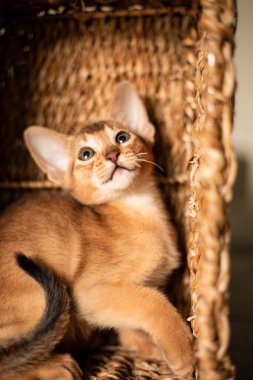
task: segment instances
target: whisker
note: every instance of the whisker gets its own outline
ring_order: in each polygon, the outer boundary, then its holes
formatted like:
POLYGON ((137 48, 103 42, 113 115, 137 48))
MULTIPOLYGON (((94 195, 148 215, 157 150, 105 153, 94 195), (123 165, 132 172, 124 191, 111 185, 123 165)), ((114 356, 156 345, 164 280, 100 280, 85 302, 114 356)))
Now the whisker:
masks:
POLYGON ((137 161, 141 161, 153 164, 154 165, 164 172, 166 171, 159 165, 151 161, 143 159, 139 159, 138 157, 137 161))
POLYGON ((149 153, 145 152, 141 152, 136 154, 137 156, 140 155, 147 155, 149 153))

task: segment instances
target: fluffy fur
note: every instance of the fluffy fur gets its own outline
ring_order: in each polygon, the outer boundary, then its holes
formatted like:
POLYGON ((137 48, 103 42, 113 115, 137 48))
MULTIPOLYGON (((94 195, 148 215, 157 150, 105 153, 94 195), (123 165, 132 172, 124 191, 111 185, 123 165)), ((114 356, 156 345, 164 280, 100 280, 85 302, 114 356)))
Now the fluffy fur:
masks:
POLYGON ((4 367, 3 378, 52 380, 56 378, 66 379, 81 379, 81 373, 73 359, 67 354, 56 354, 53 350, 59 340, 71 347, 80 346, 80 342, 89 343, 89 337, 95 327, 117 329, 124 346, 150 355, 159 350, 175 374, 183 376, 191 375, 194 363, 191 334, 186 324, 165 296, 158 290, 165 282, 167 277, 178 265, 179 256, 173 237, 173 231, 156 185, 153 170, 152 146, 154 139, 154 129, 148 119, 144 106, 135 91, 128 83, 124 82, 117 87, 112 102, 109 118, 86 127, 82 130, 67 136, 42 127, 29 127, 25 132, 26 145, 38 166, 47 174, 48 178, 58 184, 66 191, 59 194, 33 195, 16 202, 0 218, 1 239, 0 246, 0 286, 1 292, 0 315, 0 336, 3 355, 0 360, 9 360, 8 366, 4 367), (71 290, 72 298, 71 319, 66 302, 58 303, 57 311, 64 309, 46 329, 41 315, 50 313, 43 291, 49 294, 51 276, 58 278, 51 287, 59 291, 59 280, 71 290), (14 355, 8 357, 8 349, 13 341, 24 340, 28 335, 33 342, 36 331, 45 331, 40 345, 31 345, 33 352, 17 365, 14 355), (16 252, 22 252, 29 258, 28 262, 38 271, 43 262, 42 281, 26 266, 17 265, 16 252), (63 315, 67 323, 60 323, 63 315), (48 270, 50 277, 44 274, 48 270))

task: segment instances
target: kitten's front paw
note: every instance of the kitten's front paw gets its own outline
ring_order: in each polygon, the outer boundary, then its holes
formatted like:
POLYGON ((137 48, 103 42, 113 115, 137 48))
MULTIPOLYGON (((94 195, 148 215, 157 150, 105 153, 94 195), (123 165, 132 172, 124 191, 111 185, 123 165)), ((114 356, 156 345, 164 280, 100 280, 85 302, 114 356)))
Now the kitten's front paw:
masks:
POLYGON ((177 328, 172 332, 170 332, 170 335, 173 334, 173 337, 167 341, 166 347, 164 351, 166 361, 167 361, 169 366, 175 374, 181 377, 189 378, 193 373, 196 361, 194 356, 193 345, 193 338, 189 328, 183 320, 178 315, 178 319, 176 324, 177 328))

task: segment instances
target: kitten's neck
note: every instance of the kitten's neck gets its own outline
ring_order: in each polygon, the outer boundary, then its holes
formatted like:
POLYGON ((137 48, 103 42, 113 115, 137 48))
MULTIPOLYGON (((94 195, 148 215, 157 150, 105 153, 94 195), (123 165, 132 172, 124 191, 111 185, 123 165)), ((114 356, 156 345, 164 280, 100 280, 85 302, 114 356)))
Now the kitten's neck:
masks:
POLYGON ((127 192, 125 195, 118 199, 107 203, 111 205, 123 207, 130 209, 135 209, 139 212, 145 213, 156 212, 158 208, 163 208, 161 196, 156 184, 152 181, 143 184, 137 188, 132 189, 132 190, 127 192))

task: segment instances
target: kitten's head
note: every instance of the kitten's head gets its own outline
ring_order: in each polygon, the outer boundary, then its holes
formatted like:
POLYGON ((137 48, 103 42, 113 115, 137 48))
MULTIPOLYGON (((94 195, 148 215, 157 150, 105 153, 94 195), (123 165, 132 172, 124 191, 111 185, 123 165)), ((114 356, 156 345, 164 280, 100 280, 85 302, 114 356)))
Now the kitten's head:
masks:
POLYGON ((72 193, 74 197, 84 204, 98 204, 124 196, 150 181, 152 177, 152 167, 146 160, 153 161, 152 148, 154 140, 154 127, 149 121, 143 103, 128 82, 122 82, 117 87, 111 104, 111 108, 108 120, 95 123, 84 128, 76 134, 70 135, 64 135, 44 127, 34 126, 27 128, 24 134, 26 144, 33 158, 42 171, 46 173, 49 179, 72 193))

